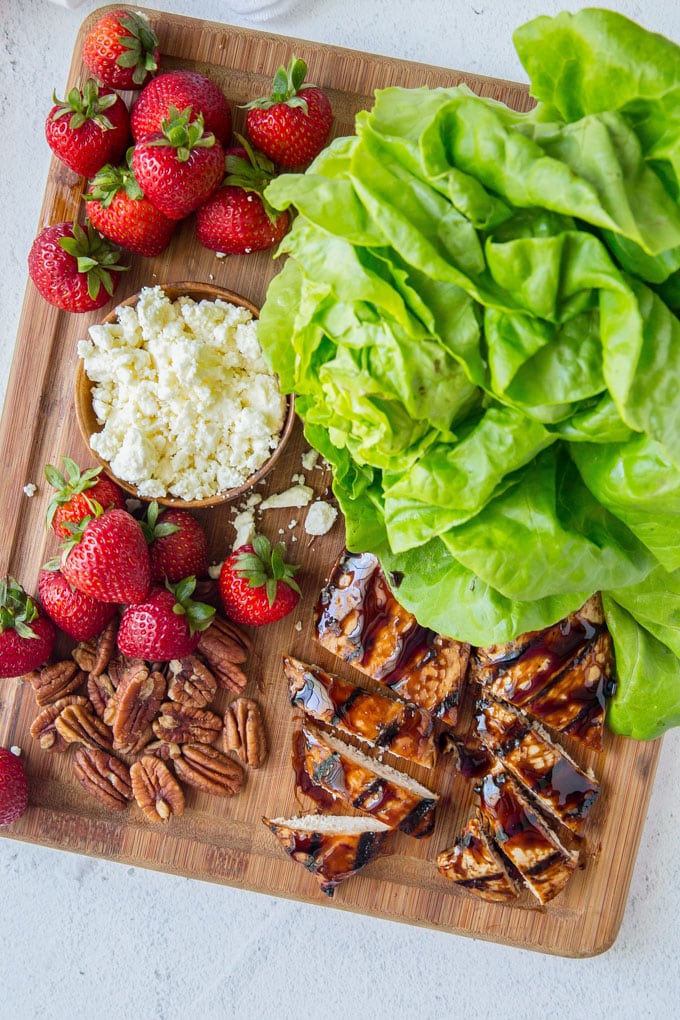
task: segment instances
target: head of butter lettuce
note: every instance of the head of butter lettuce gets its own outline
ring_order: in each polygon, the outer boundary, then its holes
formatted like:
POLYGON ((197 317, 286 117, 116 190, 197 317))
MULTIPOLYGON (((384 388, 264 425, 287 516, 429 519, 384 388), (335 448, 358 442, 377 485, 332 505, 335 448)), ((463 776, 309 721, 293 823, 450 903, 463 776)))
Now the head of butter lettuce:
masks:
POLYGON ((680 47, 613 12, 591 9, 530 22, 516 32, 514 40, 537 104, 521 114, 459 86, 447 89, 385 89, 356 120, 356 134, 332 142, 305 174, 283 174, 269 185, 266 198, 277 208, 295 207, 298 215, 280 250, 288 256, 269 289, 260 320, 260 343, 285 392, 295 392, 307 438, 330 462, 351 549, 374 551, 399 581, 398 597, 426 626, 479 646, 549 625, 601 590, 615 648, 619 686, 609 711, 609 725, 617 733, 647 740, 680 723, 680 209, 680 47))

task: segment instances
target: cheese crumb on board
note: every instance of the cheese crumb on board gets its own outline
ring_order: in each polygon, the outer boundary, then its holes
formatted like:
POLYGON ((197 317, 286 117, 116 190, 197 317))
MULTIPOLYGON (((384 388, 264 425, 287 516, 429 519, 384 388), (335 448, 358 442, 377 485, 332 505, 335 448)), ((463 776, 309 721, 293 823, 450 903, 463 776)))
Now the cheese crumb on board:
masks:
POLYGON ((312 470, 316 465, 319 455, 318 451, 312 448, 310 448, 307 452, 302 455, 301 460, 302 465, 305 470, 312 470))
POLYGON ((337 509, 330 504, 322 500, 316 500, 309 508, 307 512, 304 524, 305 530, 308 535, 315 536, 325 535, 332 527, 337 517, 338 513, 337 509))
POLYGON ((263 510, 294 507, 299 508, 307 506, 310 502, 314 494, 314 490, 309 486, 302 484, 298 482, 282 492, 273 494, 261 502, 260 509, 263 510))
POLYGON ((30 498, 34 496, 37 490, 37 486, 33 483, 28 483, 23 487, 23 491, 26 496, 30 498))
POLYGON ((286 406, 276 378, 266 366, 257 336, 257 321, 247 309, 220 299, 196 301, 186 296, 171 302, 160 286, 142 288, 137 306, 119 306, 116 323, 93 325, 89 330, 90 339, 79 341, 78 350, 86 374, 93 383, 92 406, 103 430, 90 436, 90 447, 109 463, 114 474, 136 486, 140 495, 149 498, 172 496, 190 500, 206 498, 244 483, 268 458, 279 441, 286 406))

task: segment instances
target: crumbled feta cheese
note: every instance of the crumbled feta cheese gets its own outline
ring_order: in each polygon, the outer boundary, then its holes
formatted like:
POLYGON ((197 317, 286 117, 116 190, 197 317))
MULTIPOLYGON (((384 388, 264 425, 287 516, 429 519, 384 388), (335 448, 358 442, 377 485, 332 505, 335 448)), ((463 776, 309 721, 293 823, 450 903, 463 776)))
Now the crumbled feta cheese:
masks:
POLYGON ((308 509, 304 525, 306 533, 313 536, 318 536, 326 534, 333 525, 337 517, 338 512, 336 508, 330 504, 321 500, 316 500, 308 509))
POLYGON ((10 748, 10 752, 14 755, 18 757, 20 757, 22 753, 22 749, 17 745, 12 745, 10 748))
POLYGON ((311 448, 302 455, 301 461, 302 465, 305 470, 311 470, 316 466, 319 455, 317 451, 311 448))
POLYGON ((294 626, 296 631, 300 632, 302 630, 302 626, 303 626, 301 621, 297 621, 294 626))
POLYGON ((159 286, 143 288, 136 306, 119 306, 115 324, 90 326, 90 339, 78 342, 78 350, 86 375, 93 381, 92 401, 95 415, 104 428, 90 437, 91 448, 106 460, 118 477, 135 485, 142 497, 155 498, 170 495, 185 499, 203 499, 243 483, 265 462, 278 442, 286 406, 275 376, 267 369, 257 337, 257 322, 248 310, 220 299, 195 301, 185 295, 172 302, 159 286))
POLYGON ((221 572, 222 565, 223 565, 221 561, 217 563, 210 564, 208 568, 208 576, 213 580, 218 580, 221 572))
POLYGON ((308 505, 313 497, 313 489, 309 486, 297 483, 284 491, 271 495, 260 504, 260 509, 264 511, 269 509, 295 507, 300 508, 308 505))
POLYGON ((244 545, 251 543, 256 533, 254 510, 251 508, 247 508, 236 515, 232 522, 236 532, 233 548, 237 549, 244 545))
POLYGON ((23 487, 23 491, 26 496, 30 498, 34 496, 37 490, 36 484, 32 483, 28 483, 23 487))

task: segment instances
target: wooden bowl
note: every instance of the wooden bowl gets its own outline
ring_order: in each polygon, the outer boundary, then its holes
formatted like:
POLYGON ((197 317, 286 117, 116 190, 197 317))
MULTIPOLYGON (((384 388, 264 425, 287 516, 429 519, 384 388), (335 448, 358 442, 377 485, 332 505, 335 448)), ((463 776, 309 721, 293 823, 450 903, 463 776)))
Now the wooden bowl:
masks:
MULTIPOLYGON (((270 456, 255 473, 240 485, 203 499, 189 500, 169 496, 155 498, 160 505, 188 508, 208 507, 234 500, 245 494, 271 470, 280 457, 292 431, 295 419, 294 396, 290 395, 286 400, 286 412, 278 444, 270 456)), ((79 360, 75 380, 75 406, 78 425, 82 436, 92 455, 102 468, 122 489, 133 497, 149 502, 152 497, 140 495, 135 485, 116 476, 108 463, 90 447, 90 436, 103 428, 97 420, 92 407, 92 383, 86 374, 81 360, 79 360)), ((246 298, 230 291, 207 284, 187 282, 160 285, 171 302, 184 295, 197 301, 221 299, 249 310, 255 319, 259 317, 259 309, 246 298)), ((120 306, 134 306, 139 300, 139 293, 117 303, 116 308, 102 320, 103 325, 116 322, 118 317, 117 310, 120 306)))

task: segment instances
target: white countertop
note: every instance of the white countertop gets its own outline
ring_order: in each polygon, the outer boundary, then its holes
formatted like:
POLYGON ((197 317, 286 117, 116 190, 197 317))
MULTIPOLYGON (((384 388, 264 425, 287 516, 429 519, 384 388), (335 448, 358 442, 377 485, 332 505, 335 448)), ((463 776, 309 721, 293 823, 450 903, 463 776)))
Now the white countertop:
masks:
MULTIPOLYGON (((461 1010, 495 1018, 635 1018, 676 1016, 680 994, 680 886, 677 863, 680 841, 680 730, 666 736, 622 926, 616 944, 601 956, 584 960, 562 959, 217 886, 0 839, 0 1018, 142 1018, 146 1020, 225 1017, 334 1018, 375 1017, 438 1018, 461 1010)), ((152 0, 143 6, 499 77, 526 80, 511 43, 512 30, 535 15, 583 6, 543 0, 414 0, 272 0, 267 17, 244 13, 258 6, 256 0, 152 0)), ((4 299, 0 304, 0 394, 4 393, 26 280, 26 255, 36 231, 50 156, 42 132, 53 89, 62 95, 75 41, 82 20, 103 3, 72 0, 3 0, 1 6, 0 113, 5 149, 0 197, 4 299)), ((677 0, 623 1, 604 4, 680 42, 680 5, 677 0)))

